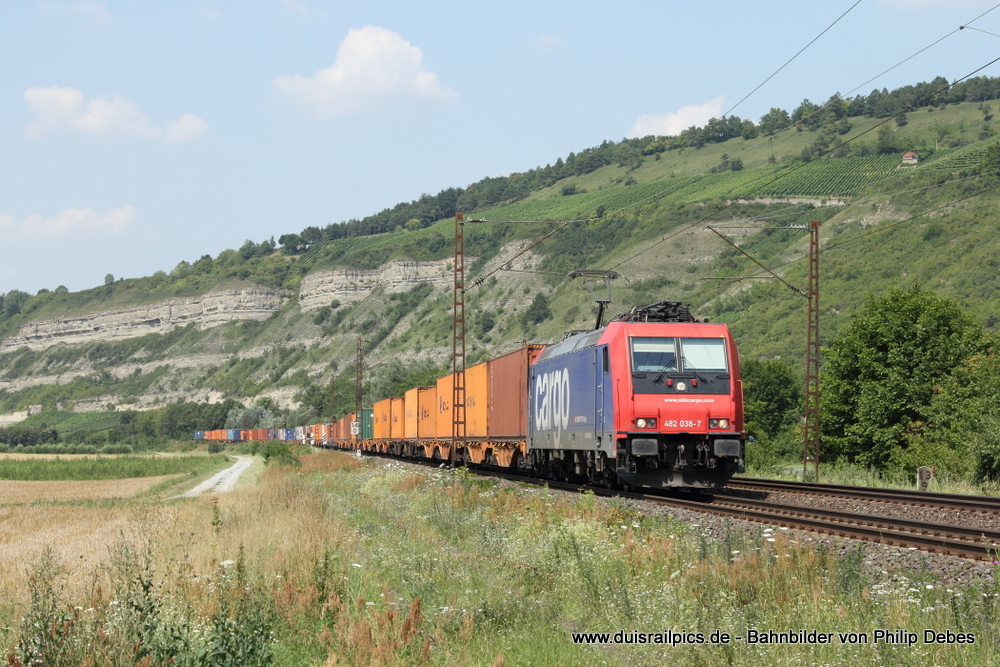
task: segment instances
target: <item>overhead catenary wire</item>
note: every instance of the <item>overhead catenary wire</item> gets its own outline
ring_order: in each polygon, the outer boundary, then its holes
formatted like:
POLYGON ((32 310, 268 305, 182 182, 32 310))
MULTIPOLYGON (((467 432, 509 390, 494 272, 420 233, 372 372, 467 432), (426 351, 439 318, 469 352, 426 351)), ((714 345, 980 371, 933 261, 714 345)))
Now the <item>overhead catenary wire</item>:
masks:
POLYGON ((858 0, 834 21, 811 40, 794 55, 764 80, 722 115, 723 119, 727 116, 761 88, 804 52, 818 40, 856 7, 860 4, 862 0, 858 0))
MULTIPOLYGON (((999 8, 1000 2, 972 19, 964 25, 951 31, 942 37, 922 48, 871 78, 848 91, 841 99, 852 94, 948 38, 966 28, 971 28, 971 24, 999 8)), ((770 141, 775 137, 790 131, 830 106, 832 99, 810 113, 806 114, 790 125, 777 131, 758 142, 749 146, 731 157, 730 161, 747 153, 770 141)), ((655 200, 670 195, 670 191, 663 193, 658 193, 608 213, 612 214, 640 206, 655 200)), ((735 106, 723 115, 723 118, 735 108, 735 106)), ((678 187, 683 187, 685 183, 678 187)))
MULTIPOLYGON (((941 211, 946 210, 983 194, 1000 188, 1000 180, 998 182, 974 193, 955 199, 943 204, 892 223, 883 224, 855 237, 838 242, 829 244, 818 250, 820 254, 832 251, 874 235, 879 234, 917 219, 941 211)), ((764 267, 772 276, 777 270, 796 263, 808 258, 807 254, 768 268, 764 267)), ((744 280, 765 278, 770 276, 756 276, 752 275, 729 279, 728 284, 744 280)), ((992 176, 1000 175, 1000 172, 991 172, 992 176)), ((727 278, 718 278, 723 281, 727 278)))
MULTIPOLYGON (((764 227, 746 224, 755 220, 771 221, 782 218, 796 216, 801 216, 803 212, 795 209, 806 204, 797 204, 789 207, 788 211, 777 213, 763 213, 757 216, 744 217, 733 223, 725 222, 719 222, 714 225, 716 229, 796 229, 799 227, 764 227)), ((888 194, 882 194, 861 198, 851 202, 855 205, 864 205, 880 200, 907 194, 926 192, 930 190, 985 177, 1000 175, 1000 171, 996 171, 966 176, 962 178, 951 179, 943 182, 888 194)), ((871 184, 876 184, 887 179, 879 179, 871 184)))
MULTIPOLYGON (((994 60, 971 73, 934 91, 906 109, 897 113, 835 146, 819 153, 796 167, 781 173, 771 180, 757 185, 756 190, 772 184, 840 148, 877 129, 905 112, 961 82, 997 61, 994 60)), ((969 25, 1000 7, 998 3, 958 28, 952 31, 851 90, 848 95, 877 79, 965 28, 977 29, 969 25)), ((498 266, 504 266, 573 222, 598 220, 598 217, 560 222, 551 220, 539 220, 535 221, 519 220, 506 221, 481 219, 473 222, 499 222, 515 224, 530 224, 534 223, 555 224, 559 226, 498 266)), ((725 117, 790 63, 860 4, 859 0, 846 11, 783 65, 723 115, 725 117)), ((698 176, 692 175, 674 187, 611 211, 607 215, 613 215, 660 199, 687 185, 698 176)), ((615 269, 631 261, 668 240, 701 224, 713 216, 707 216, 673 234, 669 235, 638 253, 614 265, 615 269)), ((780 134, 791 129, 808 118, 826 108, 832 102, 828 102, 810 114, 805 115, 795 123, 774 134, 780 134)), ((473 280, 472 287, 480 285, 498 271, 500 267, 473 280)), ((738 156, 762 144, 762 141, 738 153, 738 156)), ((756 181, 752 181, 747 185, 752 186, 756 181)), ((731 201, 725 208, 733 206, 731 201)))
MULTIPOLYGON (((949 84, 940 87, 914 103, 844 141, 844 144, 848 144, 876 130, 915 107, 951 88, 999 61, 1000 56, 949 84)), ((645 249, 616 264, 611 268, 615 269, 635 259, 670 239, 699 226, 717 214, 713 214, 704 217, 663 238, 645 249)), ((756 186, 756 190, 772 184, 794 173, 831 153, 839 147, 835 147, 821 152, 801 164, 784 171, 770 180, 756 186)), ((732 201, 722 209, 725 210, 733 206, 732 201)), ((761 180, 765 177, 751 181, 751 185, 757 180, 761 180)))

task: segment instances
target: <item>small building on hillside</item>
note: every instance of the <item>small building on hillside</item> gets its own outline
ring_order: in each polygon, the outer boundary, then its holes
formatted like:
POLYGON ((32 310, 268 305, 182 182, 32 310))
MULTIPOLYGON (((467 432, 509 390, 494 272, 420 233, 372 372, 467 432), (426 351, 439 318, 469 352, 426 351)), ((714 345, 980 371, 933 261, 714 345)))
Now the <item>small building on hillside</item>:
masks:
POLYGON ((918 164, 918 151, 909 151, 904 153, 902 157, 902 165, 914 165, 918 164))

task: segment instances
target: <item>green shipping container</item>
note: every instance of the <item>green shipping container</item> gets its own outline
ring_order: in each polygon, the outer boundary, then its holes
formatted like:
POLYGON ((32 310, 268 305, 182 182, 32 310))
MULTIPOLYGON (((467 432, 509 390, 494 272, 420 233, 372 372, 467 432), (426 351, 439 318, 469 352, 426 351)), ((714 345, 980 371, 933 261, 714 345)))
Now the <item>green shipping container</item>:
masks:
POLYGON ((369 408, 367 409, 362 409, 360 422, 361 432, 361 439, 371 439, 374 437, 373 430, 373 410, 369 408))

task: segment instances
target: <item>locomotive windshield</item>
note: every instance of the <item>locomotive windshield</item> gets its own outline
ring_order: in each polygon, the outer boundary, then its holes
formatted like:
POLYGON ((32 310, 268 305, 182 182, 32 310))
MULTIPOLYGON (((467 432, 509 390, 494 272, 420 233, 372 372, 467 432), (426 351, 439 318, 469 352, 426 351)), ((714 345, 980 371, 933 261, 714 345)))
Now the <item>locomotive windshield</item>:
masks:
POLYGON ((633 372, 659 372, 663 371, 670 372, 677 370, 676 355, 676 338, 648 337, 646 338, 632 338, 633 372))
POLYGON ((713 373, 723 373, 727 371, 727 367, 724 340, 717 338, 680 338, 683 370, 689 372, 699 371, 713 373))
POLYGON ((633 392, 638 393, 674 393, 679 392, 705 394, 724 394, 730 391, 730 379, 725 338, 680 337, 631 337, 630 342, 631 352, 633 392))

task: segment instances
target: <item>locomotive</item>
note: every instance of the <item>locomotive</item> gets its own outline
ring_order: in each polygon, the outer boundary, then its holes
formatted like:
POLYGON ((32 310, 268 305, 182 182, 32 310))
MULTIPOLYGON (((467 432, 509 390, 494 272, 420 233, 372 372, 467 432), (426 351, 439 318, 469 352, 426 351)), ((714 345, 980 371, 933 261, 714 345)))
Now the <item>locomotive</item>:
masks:
POLYGON ((560 342, 547 346, 527 345, 511 353, 467 368, 461 377, 466 402, 456 410, 453 404, 455 374, 438 379, 436 386, 413 388, 403 396, 376 402, 372 409, 350 414, 332 423, 289 429, 198 432, 195 437, 212 440, 293 439, 318 446, 385 453, 407 458, 436 460, 520 472, 545 479, 591 483, 614 487, 711 489, 724 486, 732 475, 743 471, 745 438, 742 383, 736 346, 726 325, 698 321, 681 302, 665 301, 620 313, 600 329, 570 333, 560 342), (461 421, 464 434, 455 439, 455 422, 461 421))

